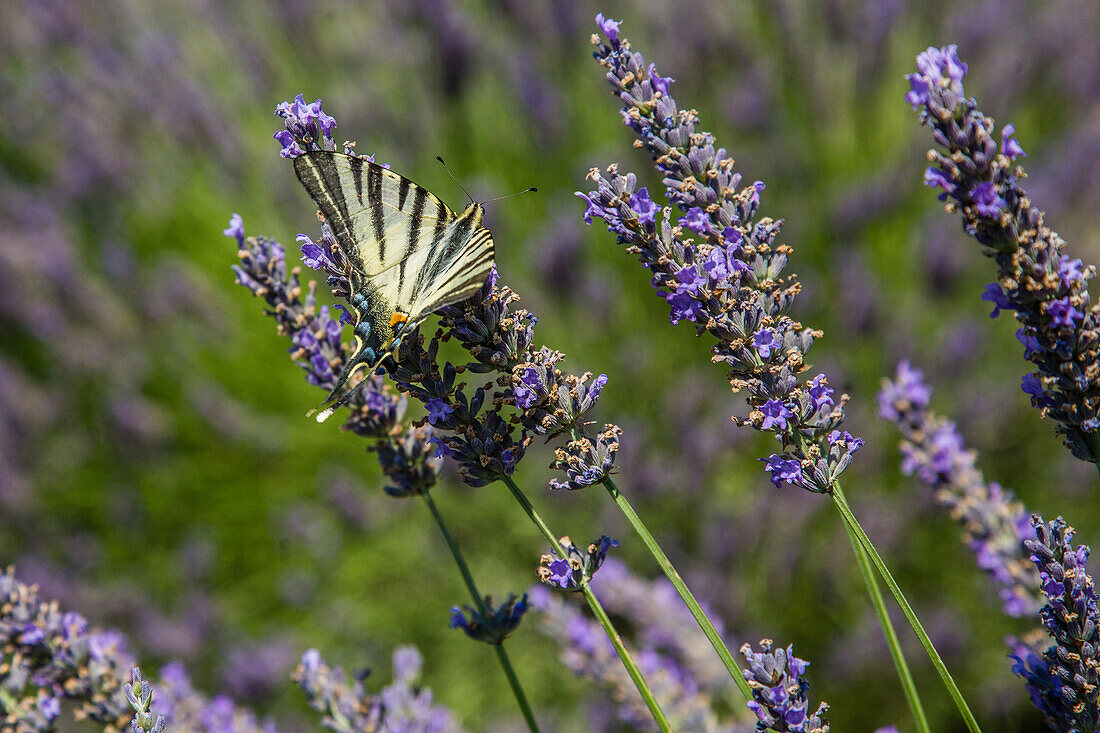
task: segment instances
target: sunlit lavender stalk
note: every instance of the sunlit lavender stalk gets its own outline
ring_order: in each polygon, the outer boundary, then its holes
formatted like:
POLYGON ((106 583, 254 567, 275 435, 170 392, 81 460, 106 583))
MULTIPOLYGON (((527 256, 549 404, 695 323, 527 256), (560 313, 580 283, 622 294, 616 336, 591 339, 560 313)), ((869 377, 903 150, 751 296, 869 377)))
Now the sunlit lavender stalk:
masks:
MULTIPOLYGON (((749 418, 736 422, 774 434, 783 449, 763 460, 774 484, 791 483, 816 493, 830 493, 847 527, 862 569, 870 563, 886 581, 972 732, 979 728, 958 689, 896 583, 847 504, 837 480, 864 441, 840 429, 846 395, 835 399, 823 373, 803 382, 798 376, 806 370, 804 355, 819 335, 786 315, 801 286, 791 277, 781 278, 791 248, 776 242, 781 223, 758 215, 763 182, 744 187, 724 149, 716 148, 714 135, 696 130, 698 115, 692 110, 680 110, 669 92, 674 79, 663 77, 620 37, 619 23, 599 15, 595 19, 607 42, 594 33, 595 57, 607 70, 607 78, 622 104, 622 121, 638 135, 635 145, 649 152, 663 176, 667 200, 685 214, 674 221, 671 205, 660 209, 633 173, 623 176, 613 164, 605 176, 593 167, 589 175, 597 189, 578 195, 586 201, 585 221, 598 215, 653 275, 651 283, 670 306, 672 324, 685 320, 695 323, 697 335, 707 331, 717 338, 712 360, 725 363, 733 390, 748 390, 749 418)), ((863 573, 870 597, 875 605, 905 694, 919 729, 927 731, 922 705, 872 574, 863 573)), ((732 673, 733 661, 723 657, 732 673)))
POLYGON ((151 713, 153 691, 150 683, 143 679, 139 667, 132 668, 131 680, 123 687, 127 700, 134 711, 134 717, 130 724, 132 733, 163 733, 167 724, 164 715, 157 715, 155 719, 151 713))
POLYGON ((917 57, 918 73, 906 76, 912 87, 906 98, 920 114, 921 123, 930 127, 938 149, 929 150, 928 156, 933 165, 925 173, 925 184, 940 189, 948 211, 960 213, 964 230, 976 239, 998 265, 998 281, 989 285, 981 298, 994 303, 993 317, 1001 310, 1013 310, 1022 326, 1016 334, 1024 347, 1024 356, 1038 368, 1023 377, 1023 390, 1031 396, 1032 405, 1058 422, 1056 429, 1074 456, 1097 464, 1100 460, 1100 312, 1090 302, 1087 286, 1096 269, 1062 253, 1067 244, 1044 221, 1043 213, 1034 206, 1020 182, 1027 174, 1016 159, 1025 155, 1010 124, 1002 127, 999 145, 994 136, 994 120, 979 109, 975 99, 965 97, 962 82, 967 70, 954 45, 939 49, 931 47, 917 57))
POLYGON ((1041 605, 1038 595, 1040 585, 1039 576, 1024 545, 1024 540, 1034 538, 1029 516, 1014 495, 996 483, 987 482, 977 466, 975 453, 967 449, 954 423, 932 412, 928 406, 932 392, 921 372, 903 360, 898 366, 895 381, 886 381, 878 396, 880 416, 894 423, 902 433, 902 473, 915 474, 935 491, 935 498, 963 528, 964 538, 981 568, 995 581, 1006 614, 1015 617, 1036 615, 1041 605))
POLYGON ((660 208, 634 174, 621 175, 613 164, 605 175, 594 168, 588 176, 597 188, 577 195, 586 200, 585 222, 599 216, 652 274, 652 285, 670 306, 672 324, 687 320, 716 338, 712 360, 727 365, 733 391, 747 391, 751 414, 739 423, 774 434, 784 449, 763 460, 774 484, 789 483, 826 494, 864 441, 840 430, 846 396, 836 398, 823 373, 803 383, 798 376, 807 368, 804 355, 820 332, 804 327, 786 314, 801 286, 791 277, 781 277, 791 248, 777 242, 781 223, 758 215, 763 182, 744 187, 724 149, 717 148, 712 134, 696 130, 697 113, 679 109, 669 90, 674 79, 663 77, 620 37, 619 24, 600 15, 596 21, 608 41, 593 36, 597 61, 607 69, 607 78, 622 103, 623 122, 638 134, 636 145, 650 153, 663 177, 668 201, 684 213, 677 218, 670 207, 660 208))

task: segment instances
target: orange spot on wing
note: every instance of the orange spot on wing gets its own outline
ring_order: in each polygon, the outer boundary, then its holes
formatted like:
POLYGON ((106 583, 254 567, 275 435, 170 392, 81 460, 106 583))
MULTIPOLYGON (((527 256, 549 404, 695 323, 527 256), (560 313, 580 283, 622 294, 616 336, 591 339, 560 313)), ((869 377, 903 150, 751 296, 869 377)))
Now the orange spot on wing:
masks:
POLYGON ((408 321, 408 317, 404 314, 396 312, 391 316, 390 327, 393 328, 399 324, 404 323, 408 321))

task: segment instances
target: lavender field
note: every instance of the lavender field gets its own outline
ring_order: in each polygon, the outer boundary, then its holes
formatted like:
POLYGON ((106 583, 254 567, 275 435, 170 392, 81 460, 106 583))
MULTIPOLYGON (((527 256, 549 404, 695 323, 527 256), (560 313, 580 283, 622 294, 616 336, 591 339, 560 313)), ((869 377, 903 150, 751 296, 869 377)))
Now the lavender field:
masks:
POLYGON ((0 708, 3 730, 390 731, 1100 731, 1100 619, 1087 550, 1100 540, 1100 315, 1087 290, 1099 260, 1100 6, 1088 0, 725 2, 442 0, 194 2, 15 0, 0 5, 0 88, 11 110, 0 138, 0 531, 0 708), (385 325, 354 305, 385 278, 364 276, 357 247, 380 247, 355 231, 333 176, 367 175, 360 220, 404 245, 440 248, 459 240, 436 196, 461 215, 468 190, 495 242, 495 268, 471 292, 429 310, 416 332, 391 321, 399 340, 345 384, 356 342, 385 325), (346 402, 321 424, 306 414, 351 385, 346 402), (332 206, 303 186, 313 170, 332 206))

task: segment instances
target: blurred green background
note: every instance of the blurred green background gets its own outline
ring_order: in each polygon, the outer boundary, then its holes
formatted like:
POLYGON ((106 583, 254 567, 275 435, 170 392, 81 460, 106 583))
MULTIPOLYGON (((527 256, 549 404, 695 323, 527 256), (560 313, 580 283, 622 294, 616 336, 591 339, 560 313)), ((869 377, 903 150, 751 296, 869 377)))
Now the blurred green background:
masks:
MULTIPOLYGON (((762 212, 787 221, 782 240, 795 249, 790 268, 806 284, 794 317, 826 332, 809 357, 852 397, 847 428, 869 440, 849 473, 848 494, 987 730, 1040 730, 1041 722, 1009 668, 1001 638, 1029 627, 1002 616, 995 594, 926 488, 898 474, 897 436, 874 416, 874 393, 900 357, 911 357, 938 390, 933 405, 958 421, 988 477, 1015 489, 1031 510, 1067 517, 1085 543, 1100 538, 1095 474, 1070 457, 1018 388, 1025 367, 1010 319, 991 320, 979 295, 994 269, 920 181, 930 138, 902 98, 915 55, 927 46, 957 43, 970 70, 965 87, 998 122, 1014 122, 1028 156, 1028 190, 1076 255, 1097 262, 1100 143, 1100 11, 1094 2, 614 2, 391 0, 372 2, 11 2, 0 4, 0 90, 8 108, 0 144, 0 558, 97 625, 122 627, 145 666, 182 658, 203 690, 230 694, 288 728, 317 725, 287 677, 302 650, 316 646, 333 664, 374 667, 382 685, 393 646, 415 642, 426 656, 424 682, 474 730, 501 730, 518 719, 491 652, 447 627, 448 607, 468 600, 445 547, 422 504, 386 497, 375 461, 356 437, 303 418, 322 396, 305 382, 255 298, 233 282, 234 244, 220 233, 235 211, 249 233, 277 237, 296 261, 295 234, 317 235, 314 209, 273 141, 275 104, 302 91, 340 122, 336 133, 456 205, 464 198, 433 158, 439 154, 476 198, 537 186, 540 192, 489 206, 501 277, 540 318, 536 341, 567 352, 566 368, 611 378, 593 418, 624 427, 620 483, 697 593, 724 619, 732 645, 769 636, 810 660, 814 700, 828 700, 836 730, 913 729, 842 530, 822 497, 771 487, 756 458, 772 451, 767 440, 730 424, 740 404, 690 328, 673 328, 645 273, 598 224, 586 229, 575 197, 589 168, 617 161, 659 191, 659 179, 632 143, 588 42, 597 10, 619 19, 633 47, 677 80, 672 92, 730 152, 746 179, 767 181, 762 212)), ((468 490, 449 471, 436 496, 485 591, 499 597, 528 588, 543 544, 500 485, 468 490)), ((606 533, 622 540, 620 555, 637 574, 653 578, 657 569, 603 494, 546 490, 551 449, 536 442, 517 474, 556 530, 583 541, 606 533)), ((585 704, 603 694, 569 675, 532 616, 508 645, 534 705, 559 730, 587 730, 585 704)), ((911 660, 936 730, 962 730, 930 667, 911 642, 911 660)))

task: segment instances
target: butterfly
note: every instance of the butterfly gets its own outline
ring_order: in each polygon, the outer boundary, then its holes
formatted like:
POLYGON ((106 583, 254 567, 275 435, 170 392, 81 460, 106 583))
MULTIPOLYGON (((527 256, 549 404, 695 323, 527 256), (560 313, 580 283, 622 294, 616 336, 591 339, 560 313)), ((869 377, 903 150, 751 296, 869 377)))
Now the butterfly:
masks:
POLYGON ((494 264, 494 245, 491 233, 482 224, 485 208, 475 201, 460 213, 455 213, 438 198, 414 182, 364 158, 328 151, 310 151, 293 159, 295 172, 325 219, 349 264, 350 304, 354 313, 353 330, 355 345, 332 391, 312 414, 321 423, 357 391, 353 388, 337 401, 336 395, 360 368, 373 372, 398 346, 402 336, 409 333, 432 312, 472 296, 482 288, 494 264))

